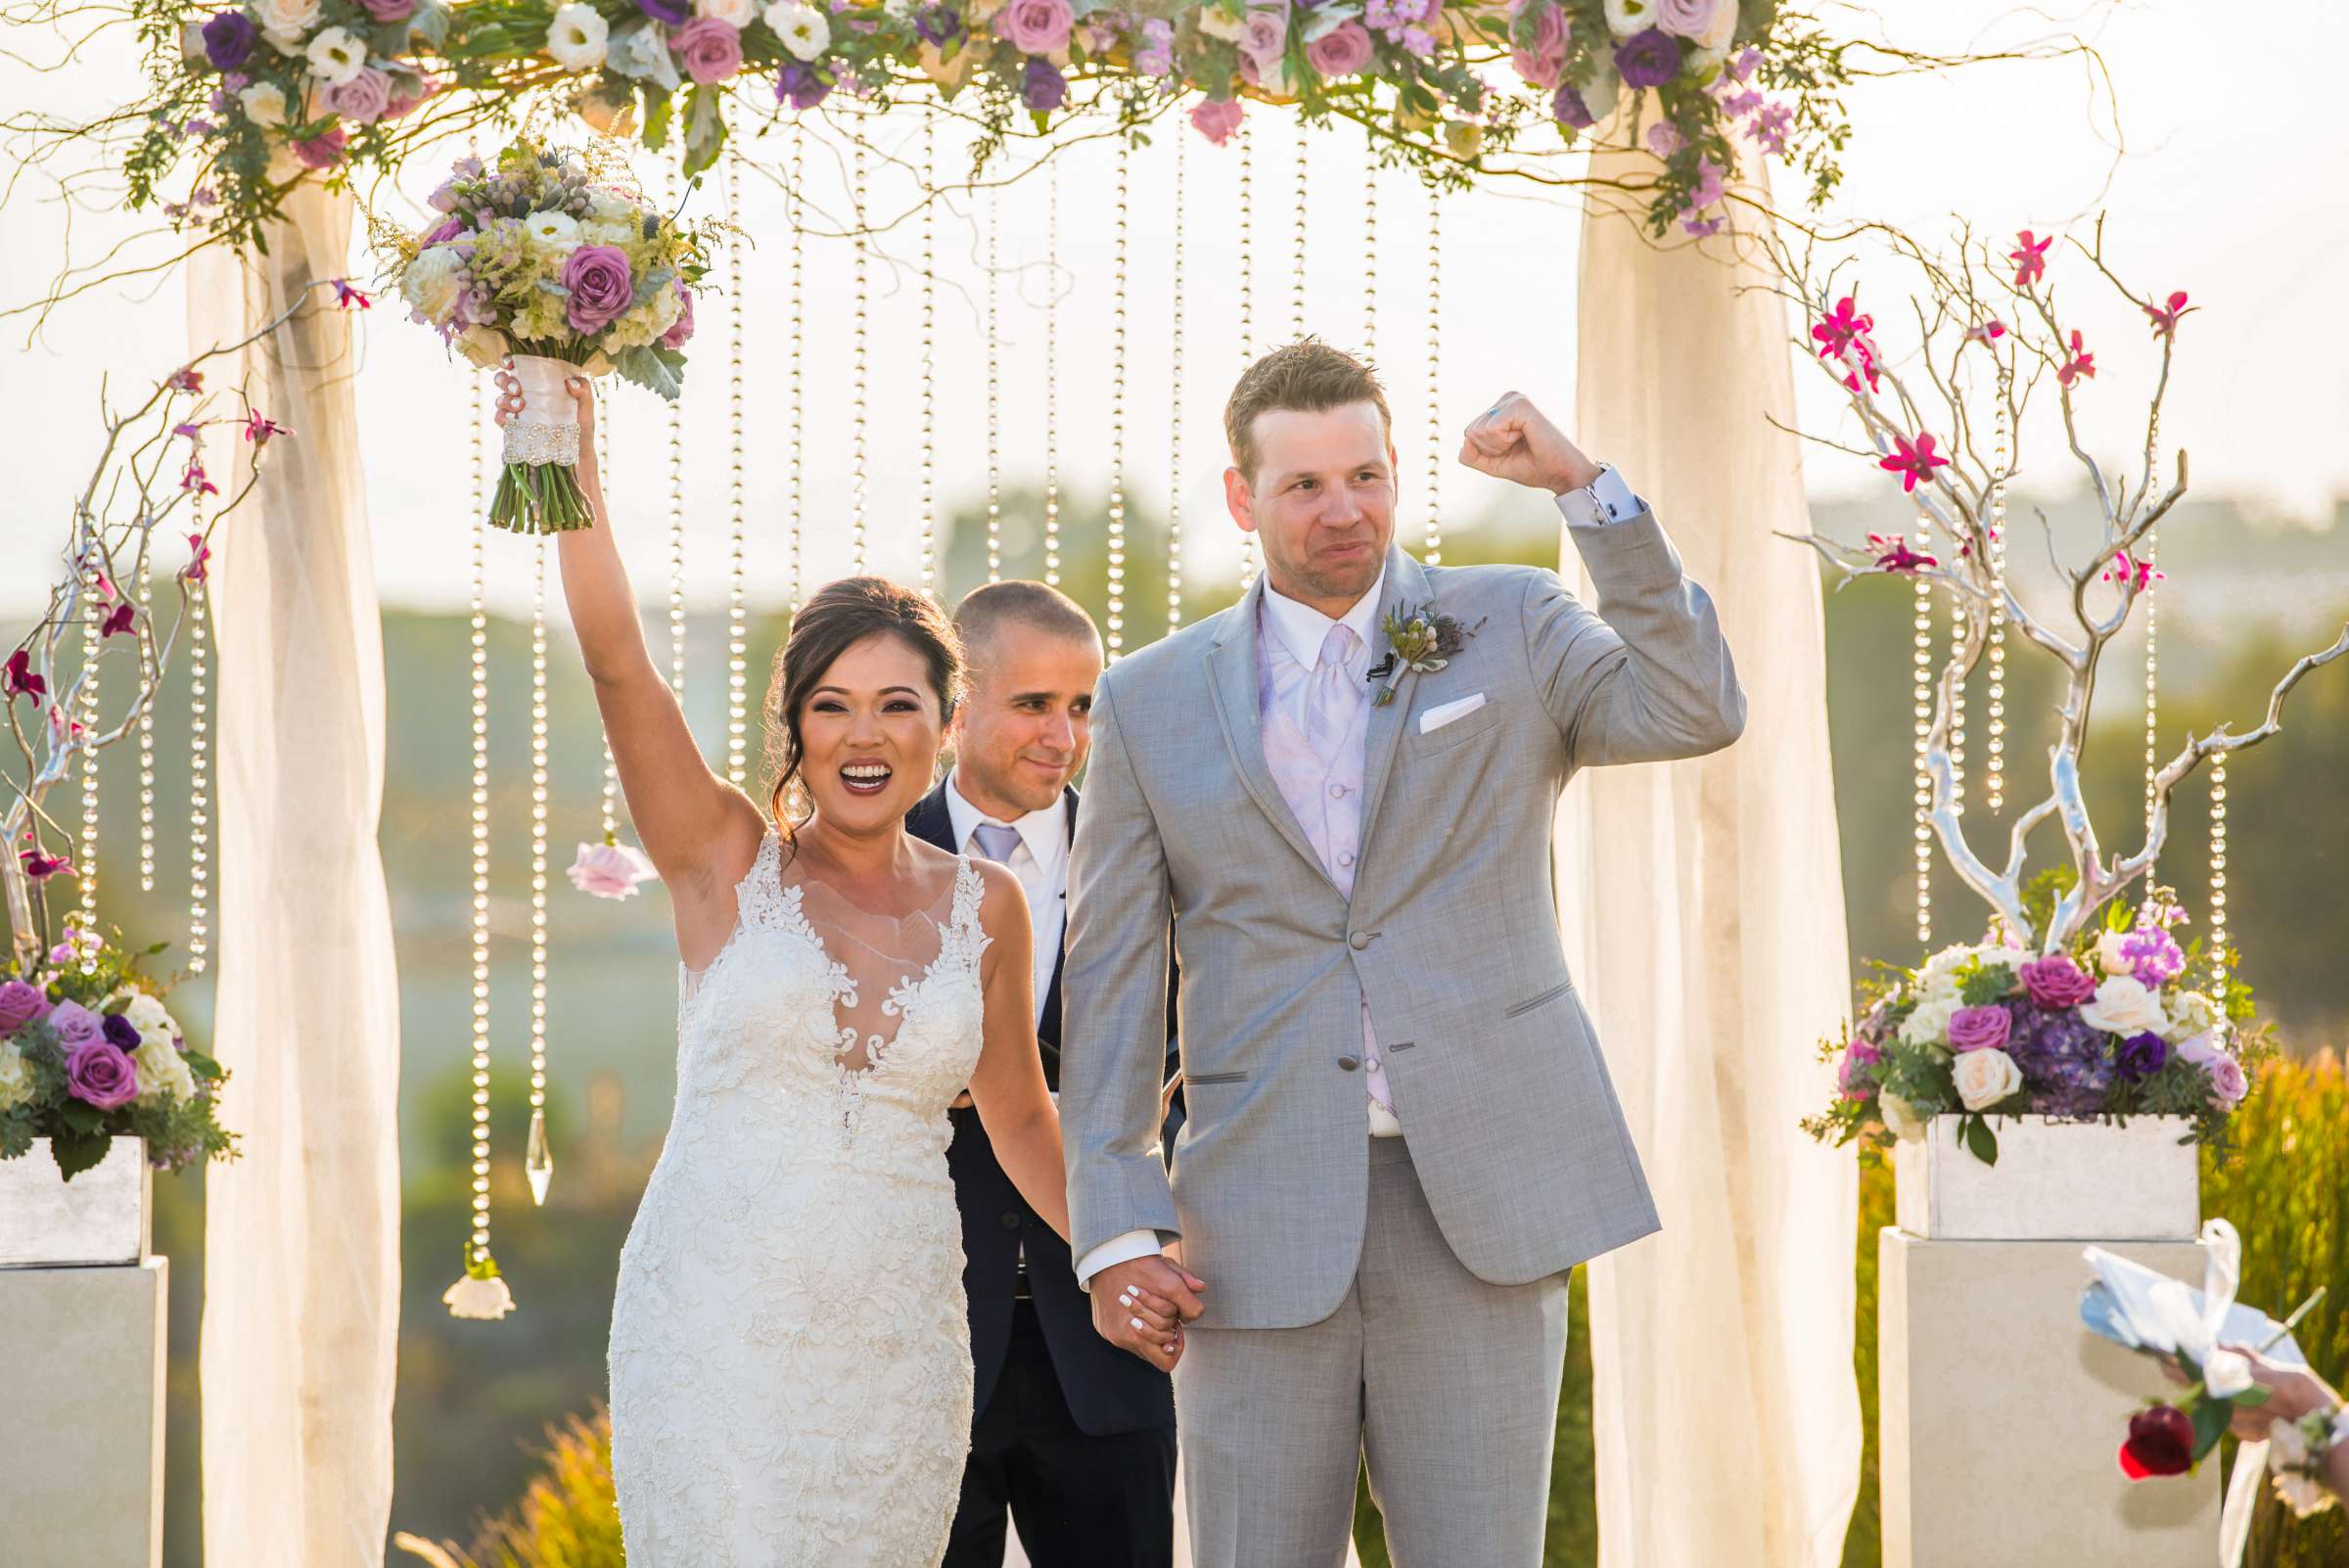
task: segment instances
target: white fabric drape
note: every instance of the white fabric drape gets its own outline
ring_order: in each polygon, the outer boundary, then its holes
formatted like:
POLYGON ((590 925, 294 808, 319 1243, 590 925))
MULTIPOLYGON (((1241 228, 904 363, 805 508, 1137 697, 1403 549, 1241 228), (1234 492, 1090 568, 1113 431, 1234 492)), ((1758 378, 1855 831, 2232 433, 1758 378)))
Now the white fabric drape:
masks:
MULTIPOLYGON (((1613 194, 1595 190, 1584 216, 1575 437, 1588 452, 1618 463, 1664 521, 1693 576, 1714 595, 1749 700, 1749 727, 1733 749, 1697 761, 1586 772, 1567 793, 1556 855, 1569 959, 1582 981, 1663 1219, 1663 1232, 1596 1263, 1589 1270, 1600 1555, 1602 1568, 1833 1568, 1859 1480, 1862 1430, 1852 1360, 1857 1173, 1851 1154, 1815 1146, 1796 1122, 1826 1103, 1830 1080, 1814 1047, 1849 1009, 1849 980, 1836 821, 1828 770, 1821 602, 1813 555, 1772 530, 1808 531, 1798 442, 1767 422, 1794 418, 1786 318, 1751 263, 1730 264, 1724 243, 1657 249, 1613 194)), ((1599 177, 1654 167, 1624 153, 1597 154, 1599 177)), ((1560 551, 1571 583, 1579 563, 1570 541, 1560 551)))
MULTIPOLYGON (((242 1159, 209 1168, 201 1356, 205 1557, 217 1568, 379 1568, 392 1486, 392 1412, 398 1300, 397 1014, 392 937, 377 835, 384 770, 385 692, 380 626, 359 465, 353 323, 321 290, 298 317, 244 352, 242 366, 214 360, 205 371, 215 395, 243 383, 254 408, 293 433, 269 443, 260 490, 214 531, 210 592, 217 642, 217 1058, 234 1073, 223 1117, 242 1134, 242 1159)), ((190 269, 189 333, 197 350, 243 339, 285 309, 311 282, 346 273, 353 202, 307 182, 292 195, 265 255, 243 261, 214 249, 190 269)), ((212 472, 231 495, 251 450, 233 430, 212 432, 212 472)))

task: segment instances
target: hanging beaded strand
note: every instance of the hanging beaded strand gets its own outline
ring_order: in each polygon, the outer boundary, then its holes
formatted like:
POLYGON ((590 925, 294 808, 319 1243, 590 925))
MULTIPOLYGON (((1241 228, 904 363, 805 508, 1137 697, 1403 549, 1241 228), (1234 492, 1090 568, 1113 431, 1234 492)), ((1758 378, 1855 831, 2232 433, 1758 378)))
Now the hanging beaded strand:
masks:
MULTIPOLYGON (((142 709, 138 726, 139 807, 140 842, 139 882, 142 894, 154 892, 156 868, 156 789, 155 704, 152 695, 142 709)), ((153 627, 153 592, 148 546, 152 539, 151 530, 140 546, 137 590, 140 624, 153 627)))
POLYGON ((485 420, 480 379, 472 387, 476 490, 469 566, 472 749, 471 797, 471 958, 472 962, 470 1229, 466 1252, 467 1275, 475 1280, 496 1275, 490 1250, 490 1188, 489 845, 487 623, 484 587, 486 521, 491 496, 488 450, 484 435, 485 420))
POLYGON ((730 378, 728 397, 729 469, 728 517, 729 553, 727 698, 727 777, 738 789, 747 782, 749 734, 747 681, 748 614, 747 609, 747 504, 745 467, 746 404, 744 293, 747 281, 743 265, 739 199, 740 157, 729 137, 723 175, 723 196, 729 227, 726 232, 725 265, 728 288, 726 319, 730 378))
POLYGON ((1058 321, 1057 297, 1060 261, 1059 208, 1059 162, 1056 159, 1047 165, 1047 300, 1045 310, 1045 472, 1043 505, 1044 582, 1055 587, 1059 584, 1060 498, 1058 463, 1058 321))
MULTIPOLYGON (((671 399, 668 404, 668 596, 670 643, 670 686, 681 704, 685 688, 687 638, 684 552, 685 542, 683 434, 680 402, 671 399)), ((667 207, 672 213, 678 208, 678 170, 673 162, 666 168, 667 207)))
POLYGON ((1174 137, 1175 153, 1173 209, 1170 371, 1167 586, 1167 629, 1170 635, 1182 624, 1182 423, 1184 365, 1184 180, 1188 138, 1178 134, 1174 137))
MULTIPOLYGON (((617 763, 607 732, 602 745, 601 822, 602 842, 608 845, 617 843, 621 798, 617 763)), ((595 410, 594 445, 598 485, 608 499, 611 493, 610 441, 612 404, 599 398, 595 410)))
MULTIPOLYGON (((100 686, 104 643, 101 627, 105 613, 99 586, 104 577, 93 536, 89 536, 84 559, 85 583, 81 597, 81 667, 76 718, 66 731, 67 743, 72 744, 78 729, 81 821, 74 870, 79 884, 79 907, 74 918, 75 928, 84 935, 96 933, 99 860, 100 778, 99 768, 100 686)), ((97 965, 95 945, 84 947, 83 973, 95 973, 97 965)))
POLYGON ((795 127, 791 134, 786 216, 790 232, 788 346, 787 367, 789 449, 787 472, 787 604, 790 616, 796 618, 802 592, 801 545, 803 523, 805 418, 804 391, 805 330, 804 281, 805 275, 805 239, 803 224, 804 133, 795 127))
POLYGON ((936 122, 935 107, 926 102, 922 111, 921 299, 920 302, 921 438, 919 476, 919 501, 921 520, 921 585, 923 592, 937 598, 939 579, 935 492, 936 447, 935 347, 936 287, 935 204, 937 200, 936 122))
POLYGON ((1002 580, 1000 369, 998 236, 1000 224, 1000 194, 991 186, 987 196, 985 254, 986 287, 985 346, 987 388, 987 581, 1002 580))
MULTIPOLYGON (((2158 526, 2146 531, 2142 572, 2145 623, 2144 716, 2144 816, 2148 843, 2153 832, 2158 801, 2157 778, 2160 762, 2158 752, 2158 644, 2155 589, 2159 535, 2158 526)), ((2154 458, 2158 432, 2158 405, 2148 421, 2145 448, 2148 475, 2154 458)), ((2152 881, 2152 868, 2148 866, 2148 882, 2152 881)))
POLYGON ((2226 754, 2220 751, 2211 756, 2209 881, 2209 944, 2213 958, 2214 991, 2224 1007, 2230 965, 2228 927, 2229 914, 2227 885, 2228 845, 2226 754))
POLYGON ((852 573, 861 576, 866 569, 868 478, 866 460, 869 360, 868 303, 869 279, 867 234, 867 153, 864 128, 860 124, 852 134, 852 206, 853 232, 852 391, 852 573))
POLYGON ((1309 146, 1308 129, 1302 117, 1292 119, 1295 134, 1294 184, 1294 204, 1290 221, 1293 237, 1293 263, 1290 340, 1295 341, 1305 336, 1307 320, 1309 196, 1309 146))
POLYGON ((1129 143, 1121 136, 1115 152, 1114 182, 1112 354, 1107 560, 1106 567, 1106 648, 1108 661, 1115 663, 1123 655, 1126 532, 1125 436, 1127 365, 1127 307, 1129 223, 1129 143))
MULTIPOLYGON (((1239 145, 1237 187, 1236 256, 1238 275, 1238 351, 1241 371, 1245 373, 1255 358, 1253 307, 1253 122, 1244 119, 1235 135, 1239 145)), ((1258 571, 1257 539, 1253 531, 1243 532, 1241 543, 1240 585, 1243 595, 1252 587, 1258 571)))
MULTIPOLYGON (((1934 617, 1932 582, 1920 576, 1913 581, 1912 689, 1913 728, 1913 802, 1912 824, 1916 935, 1920 945, 1931 944, 1931 878, 1932 858, 1930 815, 1932 783, 1929 761, 1929 743, 1933 715, 1934 617)), ((1920 511, 1916 524, 1920 550, 1929 533, 1929 522, 1920 511)))
POLYGON ((1378 167, 1375 139, 1366 143, 1362 205, 1363 228, 1363 355, 1375 361, 1377 325, 1377 236, 1378 167))
POLYGON ((1987 807, 1995 812, 2003 809, 2004 787, 2004 675, 2006 622, 2004 609, 2005 499, 2009 455, 2007 399, 2011 383, 2003 366, 1999 378, 1999 396, 1994 425, 1994 470, 1990 493, 1990 534, 1988 552, 1992 589, 1989 636, 1989 670, 1985 701, 1987 723, 1984 792, 1987 807))
POLYGON ((1427 462, 1423 563, 1432 566, 1442 563, 1441 501, 1442 478, 1440 409, 1441 323, 1441 240, 1442 191, 1431 182, 1428 191, 1426 298, 1427 325, 1426 458, 1427 462))
POLYGON ((548 976, 548 676, 546 600, 547 536, 541 532, 534 541, 532 596, 530 747, 531 827, 530 852, 530 1118, 526 1145, 525 1169, 534 1205, 544 1204, 553 1169, 545 1128, 548 976))
MULTIPOLYGON (((210 771, 208 700, 209 669, 208 577, 201 569, 193 569, 184 575, 187 583, 186 616, 190 629, 189 887, 189 974, 202 975, 208 966, 210 869, 209 858, 210 771)), ((192 513, 191 530, 200 541, 207 535, 199 501, 192 513)))
MULTIPOLYGON (((1961 817, 1965 808, 1965 768, 1967 750, 1967 697, 1965 680, 1962 672, 1952 689, 1952 726, 1948 748, 1952 766, 1954 784, 1953 808, 1961 817)), ((1962 599, 1953 595, 1950 613, 1950 656, 1953 662, 1960 660, 1971 629, 1970 611, 1962 599)))

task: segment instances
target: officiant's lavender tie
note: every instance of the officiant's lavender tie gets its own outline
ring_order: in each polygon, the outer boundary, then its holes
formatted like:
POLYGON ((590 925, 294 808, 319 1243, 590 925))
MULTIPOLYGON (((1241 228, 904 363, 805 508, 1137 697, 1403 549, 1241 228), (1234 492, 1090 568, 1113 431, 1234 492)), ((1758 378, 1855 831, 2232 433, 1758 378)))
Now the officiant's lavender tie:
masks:
POLYGON ((1012 826, 991 822, 982 822, 973 828, 972 841, 981 856, 990 860, 1007 864, 1021 842, 1018 830, 1012 826))

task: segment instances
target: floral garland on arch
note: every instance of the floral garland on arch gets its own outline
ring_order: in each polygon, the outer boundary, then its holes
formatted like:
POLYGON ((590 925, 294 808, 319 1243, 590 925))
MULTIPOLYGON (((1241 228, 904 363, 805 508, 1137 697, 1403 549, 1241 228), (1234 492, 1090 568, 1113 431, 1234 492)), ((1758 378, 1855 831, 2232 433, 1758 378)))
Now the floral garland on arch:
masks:
POLYGON ((1248 102, 1295 105, 1311 123, 1345 116, 1366 126, 1389 161, 1413 164, 1429 179, 1464 184, 1493 154, 1563 149, 1616 115, 1633 135, 1653 100, 1646 144, 1660 159, 1646 209, 1653 231, 1713 232, 1740 141, 1805 170, 1816 203, 1838 182, 1847 46, 1802 11, 1768 0, 246 0, 218 9, 179 0, 136 0, 175 48, 155 64, 145 131, 128 161, 132 206, 154 203, 185 162, 191 195, 162 208, 173 223, 252 246, 301 178, 396 169, 406 152, 462 117, 510 120, 527 101, 570 104, 596 129, 661 149, 681 141, 687 174, 711 165, 727 137, 725 99, 770 97, 779 111, 807 112, 837 96, 875 103, 912 92, 953 102, 977 123, 982 166, 1024 124, 1041 135, 1072 115, 1108 111, 1129 134, 1190 98, 1192 126, 1219 144, 1240 127, 1248 102))

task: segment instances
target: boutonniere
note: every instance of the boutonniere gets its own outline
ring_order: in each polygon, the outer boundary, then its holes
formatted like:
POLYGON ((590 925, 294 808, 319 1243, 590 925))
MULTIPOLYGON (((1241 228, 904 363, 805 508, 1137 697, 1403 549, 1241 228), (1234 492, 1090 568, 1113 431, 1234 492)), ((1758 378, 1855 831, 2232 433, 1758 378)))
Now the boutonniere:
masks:
POLYGON ((1405 614, 1391 610, 1381 622, 1389 645, 1389 655, 1367 672, 1372 680, 1385 680, 1373 701, 1374 708, 1388 706, 1395 697, 1398 683, 1397 665, 1420 674, 1440 671, 1486 623, 1482 619, 1474 625, 1465 627, 1453 617, 1437 613, 1432 603, 1405 614))

